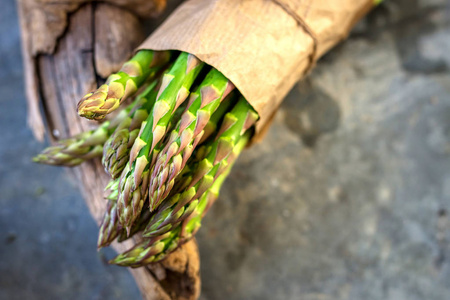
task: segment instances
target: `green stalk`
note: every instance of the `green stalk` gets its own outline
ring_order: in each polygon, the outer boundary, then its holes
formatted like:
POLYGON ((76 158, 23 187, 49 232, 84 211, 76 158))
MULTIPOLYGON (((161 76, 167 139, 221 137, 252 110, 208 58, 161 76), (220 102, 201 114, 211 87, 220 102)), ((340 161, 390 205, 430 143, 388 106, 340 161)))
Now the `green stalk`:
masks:
POLYGON ((160 149, 159 145, 166 132, 174 112, 188 96, 190 87, 202 68, 204 64, 194 56, 186 53, 181 53, 172 67, 169 72, 163 75, 161 86, 154 106, 146 121, 143 122, 139 135, 136 139, 130 153, 130 159, 122 173, 119 188, 119 195, 117 209, 119 220, 123 227, 129 232, 133 223, 139 216, 148 193, 148 186, 150 167, 160 149))
POLYGON ((33 158, 34 162, 52 165, 75 166, 80 164, 86 160, 101 156, 103 148, 103 145, 116 129, 123 120, 127 118, 130 112, 138 105, 139 101, 136 100, 111 120, 103 123, 96 129, 84 132, 67 139, 60 140, 56 145, 46 148, 39 154, 33 158))
POLYGON ((171 132, 169 140, 164 148, 158 155, 155 165, 152 170, 152 175, 150 179, 149 199, 150 203, 150 210, 153 211, 169 194, 174 184, 176 176, 181 172, 192 153, 204 134, 204 129, 210 120, 211 116, 219 106, 222 100, 231 92, 234 87, 232 83, 224 76, 219 71, 212 69, 195 92, 191 93, 188 108, 183 114, 179 123, 175 129, 171 132))
MULTIPOLYGON (((126 230, 121 229, 116 213, 111 211, 112 209, 116 209, 116 204, 113 208, 109 205, 106 210, 102 224, 99 231, 98 246, 99 248, 108 246, 114 239, 118 238, 119 243, 120 242, 124 241, 138 232, 144 230, 150 221, 150 217, 155 214, 150 214, 149 210, 142 211, 138 221, 132 226, 129 237, 126 230)), ((217 126, 233 102, 233 99, 228 99, 221 104, 219 108, 215 111, 210 120, 205 128, 205 133, 202 138, 207 138, 216 131, 217 126)), ((110 190, 109 195, 105 198, 115 202, 118 197, 118 190, 119 180, 111 180, 106 189, 110 190)), ((177 111, 180 116, 183 108, 180 107, 177 111)), ((195 163, 198 160, 190 160, 195 163)), ((227 98, 232 98, 230 94, 227 98)), ((188 168, 183 169, 187 172, 188 168)), ((174 118, 178 120, 178 117, 174 118)))
POLYGON ((108 246, 117 238, 118 242, 121 242, 129 238, 138 232, 143 230, 146 226, 150 218, 151 214, 148 210, 144 210, 141 214, 138 219, 133 225, 129 233, 125 230, 122 227, 119 223, 116 212, 116 200, 109 200, 102 223, 100 227, 97 246, 100 248, 108 246))
POLYGON ((146 120, 155 103, 158 90, 157 89, 157 83, 156 81, 151 84, 138 96, 137 100, 140 104, 139 108, 135 110, 118 125, 115 131, 106 142, 103 148, 103 152, 102 163, 107 173, 114 179, 120 175, 129 159, 129 152, 140 130, 143 121, 146 120))
POLYGON ((123 64, 121 70, 117 73, 109 76, 105 84, 101 85, 97 90, 84 96, 78 104, 78 114, 83 117, 90 119, 94 119, 99 120, 105 118, 106 115, 117 109, 122 102, 128 97, 135 93, 149 77, 156 75, 170 60, 170 52, 166 51, 139 50, 130 60, 123 64))
MULTIPOLYGON (((164 234, 176 227, 193 213, 199 204, 201 198, 205 191, 210 189, 214 185, 216 180, 220 177, 222 173, 229 169, 229 166, 232 165, 240 153, 247 143, 250 137, 250 132, 248 132, 242 136, 233 148, 232 152, 220 162, 221 166, 221 173, 219 173, 219 167, 213 168, 198 182, 191 188, 184 189, 184 191, 177 193, 172 196, 159 207, 148 223, 148 224, 144 231, 143 236, 150 238, 164 234)), ((188 175, 185 180, 190 181, 198 175, 195 173, 201 172, 197 165, 197 169, 194 168, 193 173, 188 175)))
POLYGON ((233 157, 229 157, 229 161, 226 169, 217 178, 207 191, 204 192, 193 209, 192 213, 179 221, 173 229, 155 237, 146 238, 132 248, 112 259, 109 263, 116 264, 121 266, 138 267, 144 266, 150 263, 154 263, 162 260, 181 245, 191 239, 201 226, 201 221, 208 210, 218 197, 221 186, 228 175, 234 162, 248 141, 250 134, 245 134, 239 141, 234 149, 234 153, 233 157))
POLYGON ((99 248, 108 246, 115 239, 116 239, 120 232, 118 220, 116 210, 117 202, 113 200, 108 200, 108 202, 104 216, 100 228, 98 237, 97 246, 99 248))
MULTIPOLYGON (((192 171, 188 173, 190 176, 179 181, 179 186, 175 188, 176 193, 168 201, 177 205, 168 211, 168 215, 164 217, 159 217, 150 222, 145 230, 143 235, 148 237, 158 235, 173 228, 173 221, 186 214, 186 210, 185 205, 198 199, 213 183, 220 174, 227 168, 228 164, 227 157, 230 155, 243 134, 256 122, 258 115, 243 97, 241 98, 231 111, 225 115, 223 122, 215 140, 200 149, 197 154, 204 158, 202 159, 192 167, 192 171)), ((192 211, 190 209, 187 214, 192 211)))

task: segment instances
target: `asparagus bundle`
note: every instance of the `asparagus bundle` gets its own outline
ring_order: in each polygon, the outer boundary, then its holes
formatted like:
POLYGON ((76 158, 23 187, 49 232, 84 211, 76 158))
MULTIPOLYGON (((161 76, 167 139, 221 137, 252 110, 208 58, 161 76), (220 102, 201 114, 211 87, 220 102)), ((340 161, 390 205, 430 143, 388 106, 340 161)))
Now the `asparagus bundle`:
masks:
POLYGON ((171 231, 159 236, 151 238, 146 238, 132 248, 111 260, 110 263, 122 266, 139 267, 153 262, 157 262, 163 259, 180 245, 191 238, 201 225, 201 219, 206 211, 217 198, 222 183, 225 179, 226 175, 224 176, 220 176, 213 187, 202 195, 200 203, 196 208, 194 213, 195 217, 188 220, 179 225, 171 231))
POLYGON ((78 105, 79 114, 88 118, 101 119, 120 106, 124 99, 148 82, 152 81, 136 98, 133 104, 123 109, 115 118, 100 125, 97 129, 60 142, 57 146, 50 147, 36 157, 37 161, 50 164, 74 165, 103 154, 102 162, 111 179, 107 187, 107 205, 98 238, 98 248, 105 247, 115 240, 123 241, 136 234, 140 235, 141 241, 131 249, 111 260, 114 264, 136 267, 160 260, 194 235, 201 224, 201 219, 218 196, 219 191, 234 162, 252 135, 252 128, 259 116, 243 97, 234 89, 234 85, 218 71, 204 64, 194 56, 187 53, 139 51, 117 74, 111 75, 105 84, 96 91, 85 96, 78 105))
MULTIPOLYGON (((109 245, 115 238, 119 236, 118 240, 122 241, 128 238, 128 233, 124 230, 122 228, 117 217, 115 200, 118 198, 118 188, 119 180, 112 180, 106 188, 110 192, 106 197, 109 201, 102 224, 100 228, 98 240, 98 247, 100 248, 109 245)), ((217 125, 231 105, 234 100, 230 99, 219 107, 213 115, 205 127, 205 133, 202 138, 207 138, 216 131, 217 125)), ((151 215, 149 210, 144 210, 138 220, 136 225, 133 225, 129 234, 131 236, 138 232, 143 230, 149 225, 148 223, 151 215)), ((192 159, 192 163, 198 162, 201 158, 197 157, 192 159)), ((188 167, 182 170, 187 174, 189 174, 188 167)), ((179 180, 185 182, 188 177, 179 180)), ((204 153, 204 151, 200 150, 196 153, 204 153)), ((203 149, 206 146, 202 146, 203 149)))
POLYGON ((230 163, 229 159, 233 162, 236 157, 235 152, 240 152, 248 139, 248 135, 241 139, 241 135, 256 121, 255 114, 245 99, 241 98, 230 113, 225 115, 222 125, 217 137, 210 145, 206 145, 199 154, 204 157, 195 166, 190 168, 189 176, 183 180, 180 181, 181 187, 175 190, 182 190, 175 194, 167 201, 167 207, 162 207, 149 222, 143 234, 145 237, 153 237, 164 233, 168 231, 190 214, 198 203, 197 199, 207 190, 211 187, 218 176, 226 170, 230 163))
MULTIPOLYGON (((184 204, 187 208, 184 214, 177 214, 178 218, 172 221, 173 228, 145 238, 139 243, 132 248, 116 257, 109 262, 111 263, 123 266, 138 267, 164 259, 166 255, 175 250, 178 246, 191 238, 197 232, 201 225, 201 220, 218 196, 221 187, 235 160, 248 141, 249 134, 243 136, 233 149, 233 155, 230 155, 227 160, 227 166, 206 191, 202 194, 200 198, 184 204)), ((162 211, 174 211, 182 202, 174 201, 175 204, 162 211)), ((153 216, 152 220, 156 219, 161 220, 162 212, 160 216, 157 214, 153 216)))
POLYGON ((162 82, 157 98, 152 111, 142 126, 141 131, 131 150, 129 161, 121 176, 119 188, 119 195, 117 209, 120 223, 130 231, 133 224, 140 214, 145 199, 148 193, 148 183, 149 179, 150 165, 154 159, 154 150, 159 151, 159 146, 160 142, 166 133, 168 125, 176 109, 188 96, 190 87, 203 66, 203 63, 193 56, 183 52, 178 58, 169 72, 163 75, 162 82))
POLYGON ((221 73, 213 68, 208 74, 197 90, 190 97, 190 103, 186 111, 182 116, 179 124, 176 129, 172 131, 170 138, 165 147, 159 154, 151 176, 149 193, 150 197, 150 210, 154 210, 169 193, 174 183, 176 177, 181 171, 198 143, 204 134, 204 128, 208 123, 210 118, 222 101, 234 87, 221 73))

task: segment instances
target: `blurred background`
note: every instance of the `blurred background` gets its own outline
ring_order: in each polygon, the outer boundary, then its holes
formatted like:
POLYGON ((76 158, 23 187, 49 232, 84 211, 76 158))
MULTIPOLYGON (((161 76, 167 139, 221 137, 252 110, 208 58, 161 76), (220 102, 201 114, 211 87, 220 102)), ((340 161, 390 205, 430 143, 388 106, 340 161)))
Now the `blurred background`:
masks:
MULTIPOLYGON (((303 300, 361 299, 368 300, 408 299, 447 300, 450 292, 450 0, 387 0, 356 26, 349 38, 320 60, 316 69, 293 89, 284 102, 265 140, 243 153, 226 183, 220 197, 207 216, 197 237, 201 254, 202 300, 240 299, 303 300)), ((26 124, 26 109, 17 14, 15 0, 3 0, 0 15, 0 125, 2 135, 0 145, 0 299, 142 299, 131 276, 126 269, 108 265, 105 261, 113 256, 112 250, 96 251, 97 228, 80 194, 64 169, 32 164, 30 158, 48 145, 36 142, 26 124)))

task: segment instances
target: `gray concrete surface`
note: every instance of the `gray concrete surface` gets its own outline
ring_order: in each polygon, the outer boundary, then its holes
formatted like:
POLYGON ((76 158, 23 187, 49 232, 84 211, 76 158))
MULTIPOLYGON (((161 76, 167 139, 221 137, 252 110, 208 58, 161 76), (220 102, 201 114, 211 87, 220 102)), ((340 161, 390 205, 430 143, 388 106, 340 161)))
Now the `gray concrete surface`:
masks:
MULTIPOLYGON (((201 253, 203 285, 201 300, 241 299, 302 300, 447 300, 450 296, 450 108, 450 2, 445 0, 388 0, 355 29, 350 39, 322 59, 313 73, 289 94, 265 140, 243 154, 225 185, 221 197, 207 216, 198 235, 201 253)), ((34 142, 24 120, 25 114, 17 27, 13 2, 8 0, 0 12, 0 52, 2 59, 0 71, 0 126, 3 130, 0 154, 0 299, 139 299, 139 294, 131 278, 125 270, 104 265, 102 255, 95 252, 96 228, 80 196, 60 169, 30 164, 29 157, 44 146, 34 142)))

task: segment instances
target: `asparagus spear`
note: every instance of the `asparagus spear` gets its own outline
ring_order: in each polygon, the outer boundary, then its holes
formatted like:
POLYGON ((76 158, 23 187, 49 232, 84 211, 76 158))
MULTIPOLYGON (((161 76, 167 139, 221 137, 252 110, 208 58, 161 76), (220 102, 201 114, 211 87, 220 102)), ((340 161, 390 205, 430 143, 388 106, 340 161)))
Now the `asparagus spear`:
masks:
MULTIPOLYGON (((194 209, 192 214, 180 222, 171 230, 160 235, 146 238, 141 242, 135 245, 134 247, 112 259, 109 263, 124 266, 139 267, 162 260, 179 246, 186 242, 193 237, 200 227, 202 218, 217 198, 221 187, 229 172, 234 162, 230 161, 225 170, 215 181, 212 185, 201 197, 194 209)), ((235 156, 231 159, 234 161, 244 147, 248 140, 249 135, 245 135, 236 146, 234 149, 235 156)))
POLYGON ((118 220, 116 212, 116 200, 109 200, 102 223, 100 227, 97 245, 99 249, 107 246, 117 238, 118 242, 121 242, 129 238, 138 232, 143 230, 146 226, 150 218, 151 214, 149 210, 144 210, 141 214, 138 219, 133 225, 131 229, 130 233, 123 229, 118 220))
POLYGON ((119 235, 120 231, 116 211, 117 201, 109 200, 106 209, 100 228, 99 233, 97 245, 99 248, 107 246, 119 235))
POLYGON ((108 202, 102 222, 100 228, 98 238, 97 247, 100 248, 108 246, 112 242, 117 238, 119 242, 127 239, 136 233, 143 230, 147 224, 150 219, 151 214, 149 210, 144 210, 137 221, 132 227, 129 235, 121 226, 118 219, 116 210, 118 193, 119 179, 115 179, 110 181, 105 190, 109 190, 109 192, 105 198, 109 201, 108 202))
MULTIPOLYGON (((127 232, 121 228, 116 213, 111 210, 116 209, 116 205, 108 204, 99 233, 98 244, 99 248, 107 246, 115 239, 118 237, 118 241, 120 242, 128 238, 127 232)), ((220 105, 220 106, 212 116, 205 128, 205 133, 202 138, 208 138, 216 129, 218 123, 231 105, 234 100, 230 99, 220 105)), ((152 215, 149 210, 143 210, 138 220, 132 227, 130 233, 130 237, 136 233, 145 229, 152 215)), ((110 182, 106 188, 110 190, 109 194, 106 198, 113 201, 116 201, 118 196, 118 189, 119 179, 110 181, 110 182)), ((188 171, 186 167, 185 169, 186 173, 188 171)))
POLYGON ((149 186, 150 210, 152 211, 167 197, 173 186, 176 177, 184 167, 184 166, 204 134, 204 128, 208 123, 211 116, 218 107, 221 102, 234 87, 230 81, 218 71, 214 69, 208 73, 205 79, 196 91, 190 95, 189 105, 187 111, 182 115, 181 120, 176 129, 171 132, 170 138, 164 149, 159 153, 153 168, 149 186))
MULTIPOLYGON (((142 121, 146 119, 155 101, 158 90, 154 89, 147 97, 150 102, 135 115, 131 121, 127 119, 123 122, 123 126, 119 125, 118 128, 106 143, 103 149, 103 157, 102 162, 105 168, 105 171, 114 179, 119 177, 129 159, 130 151, 139 133, 141 127, 142 121), (135 122, 137 118, 140 122, 135 122)), ((168 127, 168 131, 173 128, 173 121, 178 120, 185 108, 185 107, 182 103, 173 114, 172 119, 169 123, 168 127)))
POLYGON ((82 98, 78 104, 78 114, 83 117, 99 120, 105 118, 106 115, 117 109, 122 102, 128 97, 135 93, 140 86, 151 76, 155 75, 161 68, 169 62, 170 58, 170 52, 166 51, 161 52, 148 50, 141 50, 132 58, 124 64, 119 72, 109 76, 105 84, 101 85, 96 91, 89 93, 82 98))
MULTIPOLYGON (((167 255, 189 239, 189 232, 192 236, 193 231, 198 229, 200 220, 194 220, 197 221, 185 225, 184 228, 180 225, 175 229, 160 236, 151 238, 146 238, 129 250, 119 255, 110 261, 109 263, 123 266, 138 267, 143 266, 152 262, 156 262, 162 260, 167 255), (185 236, 180 236, 184 230, 185 236)), ((217 199, 220 186, 225 178, 225 174, 215 182, 217 184, 202 196, 201 205, 199 205, 197 214, 202 214, 202 208, 207 208, 208 204, 213 202, 217 199)))
POLYGON ((45 149, 39 154, 32 159, 35 162, 53 165, 76 166, 89 159, 100 156, 105 142, 116 129, 117 127, 140 102, 136 100, 111 120, 103 123, 96 129, 84 132, 70 138, 58 141, 57 145, 51 146, 45 149))
MULTIPOLYGON (((214 184, 221 174, 217 172, 220 168, 213 168, 196 184, 192 188, 187 188, 182 191, 177 193, 172 196, 159 207, 149 221, 147 226, 144 231, 143 236, 150 238, 164 234, 179 225, 184 220, 190 216, 195 210, 199 204, 199 200, 202 196, 205 190, 209 190, 214 184), (204 190, 200 192, 201 188, 204 190)), ((242 136, 233 148, 230 154, 225 158, 221 162, 223 172, 229 169, 229 166, 233 164, 236 159, 249 140, 250 133, 248 132, 242 136)), ((195 169, 187 177, 184 181, 185 184, 195 178, 198 172, 202 172, 197 163, 197 169, 195 169)))
POLYGON ((180 219, 190 214, 197 203, 195 201, 212 185, 214 181, 227 167, 229 163, 227 158, 231 154, 241 138, 242 134, 255 123, 258 117, 256 113, 243 97, 241 98, 230 113, 226 114, 216 139, 211 145, 203 147, 199 152, 205 157, 194 166, 191 176, 186 179, 180 180, 181 188, 177 187, 178 192, 170 198, 168 205, 163 205, 163 209, 151 220, 145 230, 143 235, 149 237, 159 235, 171 229, 180 219))
POLYGON ((146 226, 151 217, 151 213, 149 210, 145 210, 141 212, 141 214, 135 223, 133 224, 129 233, 124 229, 121 230, 118 237, 118 242, 121 242, 128 239, 134 235, 135 234, 145 229, 146 226))
POLYGON ((161 86, 154 106, 146 121, 143 122, 140 133, 133 146, 130 152, 130 159, 122 173, 120 179, 118 204, 117 205, 117 213, 121 224, 129 232, 133 223, 137 218, 141 211, 146 197, 148 193, 148 188, 149 175, 151 164, 159 150, 159 144, 166 132, 169 123, 176 108, 189 96, 189 89, 204 64, 194 56, 187 53, 181 53, 169 72, 163 75, 161 86))
POLYGON ((118 125, 116 130, 106 142, 103 148, 103 155, 102 162, 106 172, 110 174, 113 179, 117 178, 121 173, 127 163, 129 156, 129 151, 135 140, 139 132, 142 123, 148 116, 156 100, 157 92, 157 82, 155 81, 146 88, 143 93, 138 96, 137 100, 141 103, 140 107, 127 117, 123 119, 121 123, 118 125))

